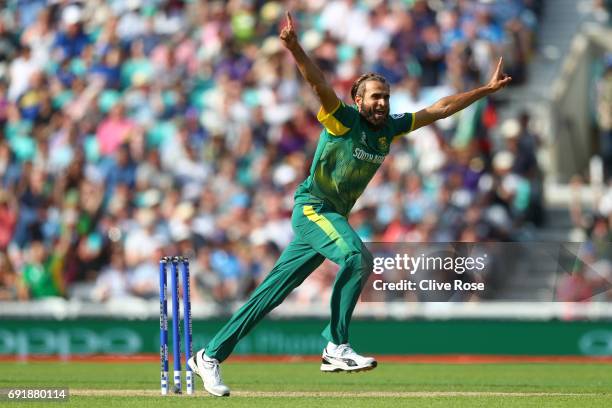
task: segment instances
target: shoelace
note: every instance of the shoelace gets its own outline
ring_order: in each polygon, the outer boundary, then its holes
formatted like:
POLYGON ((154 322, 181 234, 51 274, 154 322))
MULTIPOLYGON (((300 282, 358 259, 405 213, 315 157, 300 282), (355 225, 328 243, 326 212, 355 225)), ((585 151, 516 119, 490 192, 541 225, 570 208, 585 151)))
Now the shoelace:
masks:
POLYGON ((342 344, 338 346, 337 350, 341 356, 343 356, 349 354, 356 354, 352 348, 351 349, 350 344, 346 343, 348 344, 342 344))
POLYGON ((204 360, 204 364, 213 371, 213 375, 217 384, 222 384, 222 382, 220 374, 220 366, 218 362, 214 361, 208 361, 204 360))

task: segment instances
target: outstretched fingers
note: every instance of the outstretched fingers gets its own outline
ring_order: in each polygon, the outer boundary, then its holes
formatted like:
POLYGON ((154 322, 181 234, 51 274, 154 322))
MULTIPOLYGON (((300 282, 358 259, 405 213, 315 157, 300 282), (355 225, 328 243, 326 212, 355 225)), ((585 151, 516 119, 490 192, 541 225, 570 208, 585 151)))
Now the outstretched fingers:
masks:
POLYGON ((297 36, 295 32, 293 20, 291 14, 288 10, 286 13, 286 22, 284 26, 281 30, 280 38, 285 46, 291 48, 297 41, 297 36))
POLYGON ((293 30, 293 20, 291 15, 289 11, 286 12, 287 23, 287 27, 289 30, 293 30))
POLYGON ((499 77, 498 78, 503 76, 502 72, 503 66, 503 57, 500 57, 495 71, 495 77, 499 77))
POLYGON ((503 57, 499 57, 497 65, 495 71, 492 78, 492 82, 496 84, 495 88, 498 89, 505 87, 512 79, 510 76, 503 72, 503 57))

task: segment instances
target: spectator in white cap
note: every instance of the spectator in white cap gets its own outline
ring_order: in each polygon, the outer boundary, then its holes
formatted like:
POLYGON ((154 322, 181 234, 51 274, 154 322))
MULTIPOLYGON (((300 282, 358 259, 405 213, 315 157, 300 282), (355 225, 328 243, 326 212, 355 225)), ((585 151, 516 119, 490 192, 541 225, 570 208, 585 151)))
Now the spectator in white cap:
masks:
POLYGON ((54 44, 54 48, 59 51, 60 59, 72 58, 80 55, 85 47, 91 43, 89 36, 83 29, 82 18, 82 11, 80 7, 76 5, 68 5, 62 12, 62 16, 63 30, 58 32, 54 44))

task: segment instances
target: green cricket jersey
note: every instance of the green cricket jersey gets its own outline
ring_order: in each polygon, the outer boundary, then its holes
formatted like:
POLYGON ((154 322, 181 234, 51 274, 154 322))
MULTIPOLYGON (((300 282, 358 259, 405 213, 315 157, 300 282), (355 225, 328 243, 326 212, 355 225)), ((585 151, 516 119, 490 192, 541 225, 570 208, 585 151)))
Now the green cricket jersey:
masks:
POLYGON ((320 137, 308 178, 298 187, 295 197, 296 203, 311 203, 315 201, 321 201, 330 205, 340 214, 347 215, 374 175, 389 152, 390 145, 394 138, 412 130, 414 122, 414 113, 390 114, 382 128, 374 130, 369 127, 368 123, 360 114, 355 106, 347 106, 341 102, 332 112, 328 113, 321 108, 316 118, 325 126, 320 137))

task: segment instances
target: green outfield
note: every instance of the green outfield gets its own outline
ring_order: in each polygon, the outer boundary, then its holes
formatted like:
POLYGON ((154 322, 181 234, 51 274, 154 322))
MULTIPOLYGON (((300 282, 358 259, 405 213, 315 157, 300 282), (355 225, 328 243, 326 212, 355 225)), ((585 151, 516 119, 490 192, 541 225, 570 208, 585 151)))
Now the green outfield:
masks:
MULTIPOLYGON (((573 364, 543 363, 519 364, 425 364, 383 363, 374 371, 355 374, 323 374, 318 371, 318 364, 314 362, 286 363, 228 363, 223 365, 223 376, 234 394, 229 398, 220 399, 208 397, 198 379, 196 396, 159 396, 159 366, 154 363, 117 363, 47 362, 25 363, 3 362, 1 366, 0 388, 68 387, 71 394, 67 406, 105 407, 110 406, 135 407, 152 406, 209 407, 259 406, 330 407, 410 406, 417 407, 612 407, 612 364, 573 364)), ((38 403, 24 404, 13 402, 0 401, 0 405, 11 407, 24 406, 42 406, 38 403)))

